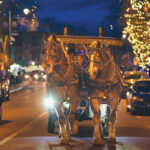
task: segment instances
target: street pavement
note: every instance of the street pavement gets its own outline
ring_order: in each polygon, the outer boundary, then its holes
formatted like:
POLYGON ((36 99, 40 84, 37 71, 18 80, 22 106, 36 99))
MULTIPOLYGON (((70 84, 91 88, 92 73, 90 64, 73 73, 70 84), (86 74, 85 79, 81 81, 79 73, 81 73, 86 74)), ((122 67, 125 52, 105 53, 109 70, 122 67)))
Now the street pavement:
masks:
POLYGON ((45 82, 34 82, 31 84, 26 81, 13 87, 11 87, 11 91, 12 90, 23 87, 21 88, 25 89, 11 94, 9 103, 4 103, 3 108, 3 116, 2 121, 0 125, 0 150, 59 150, 57 149, 64 150, 84 150, 82 149, 91 150, 149 150, 150 146, 150 115, 135 115, 133 116, 126 112, 126 106, 125 99, 121 101, 117 117, 116 131, 117 139, 117 143, 113 144, 109 144, 105 137, 103 146, 92 146, 93 134, 93 128, 91 120, 80 122, 78 122, 79 128, 79 133, 75 136, 71 137, 70 145, 60 145, 60 140, 58 137, 58 124, 56 121, 55 131, 54 135, 47 132, 47 120, 48 116, 47 111, 43 104, 43 100, 45 92, 45 82))

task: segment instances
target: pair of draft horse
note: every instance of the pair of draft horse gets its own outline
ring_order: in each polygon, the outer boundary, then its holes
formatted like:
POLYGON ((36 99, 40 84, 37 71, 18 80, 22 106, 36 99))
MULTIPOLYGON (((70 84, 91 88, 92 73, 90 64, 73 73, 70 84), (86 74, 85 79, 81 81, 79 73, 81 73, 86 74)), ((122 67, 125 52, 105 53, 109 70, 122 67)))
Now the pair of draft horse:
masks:
MULTIPOLYGON (((56 109, 58 117, 59 127, 59 133, 61 137, 61 144, 69 144, 69 139, 71 134, 76 134, 78 131, 78 129, 75 118, 75 114, 80 96, 79 98, 80 93, 78 85, 78 74, 80 74, 80 66, 79 68, 74 64, 72 64, 69 56, 64 49, 62 42, 57 39, 55 35, 51 35, 50 37, 44 39, 44 44, 43 49, 44 57, 42 65, 48 75, 47 82, 47 89, 53 94, 54 94, 57 99, 56 109), (63 98, 67 95, 65 94, 69 95, 71 107, 69 115, 65 116, 62 110, 63 106, 63 98)), ((103 47, 97 42, 93 42, 87 50, 87 52, 89 63, 86 69, 85 75, 85 79, 86 85, 89 89, 91 98, 90 103, 93 114, 94 135, 94 145, 100 145, 104 143, 101 136, 100 109, 100 102, 97 97, 103 97, 104 95, 109 99, 105 101, 110 107, 110 111, 111 109, 109 120, 107 124, 105 129, 108 133, 108 140, 111 142, 116 142, 115 128, 116 118, 116 112, 118 107, 121 89, 121 78, 120 71, 118 67, 114 62, 113 58, 108 50, 103 47)))

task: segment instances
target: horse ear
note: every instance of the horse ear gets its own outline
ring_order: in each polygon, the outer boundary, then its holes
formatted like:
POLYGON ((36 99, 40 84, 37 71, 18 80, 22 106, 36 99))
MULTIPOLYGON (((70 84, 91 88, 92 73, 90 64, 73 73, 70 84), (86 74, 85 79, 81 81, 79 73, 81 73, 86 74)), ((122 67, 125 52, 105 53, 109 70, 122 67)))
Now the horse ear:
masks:
POLYGON ((48 37, 44 32, 43 36, 43 40, 45 44, 48 40, 48 37))
POLYGON ((52 33, 52 38, 56 43, 57 39, 55 33, 52 33))

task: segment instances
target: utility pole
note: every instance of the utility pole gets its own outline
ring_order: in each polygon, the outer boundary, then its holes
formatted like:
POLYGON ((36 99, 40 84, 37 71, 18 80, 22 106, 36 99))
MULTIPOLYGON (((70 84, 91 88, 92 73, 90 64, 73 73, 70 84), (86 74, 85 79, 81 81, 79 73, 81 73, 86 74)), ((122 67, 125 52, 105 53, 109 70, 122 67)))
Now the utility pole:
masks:
POLYGON ((9 17, 8 15, 9 19, 8 18, 9 22, 9 27, 8 40, 8 56, 10 59, 11 55, 11 15, 12 11, 11 13, 12 9, 12 6, 13 0, 9 0, 9 17))

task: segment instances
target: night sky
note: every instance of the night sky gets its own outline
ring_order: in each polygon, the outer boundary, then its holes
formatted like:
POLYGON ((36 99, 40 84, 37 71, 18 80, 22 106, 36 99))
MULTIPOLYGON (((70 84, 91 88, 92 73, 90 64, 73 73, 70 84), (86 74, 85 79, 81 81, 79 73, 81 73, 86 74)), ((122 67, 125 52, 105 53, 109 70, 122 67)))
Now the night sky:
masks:
POLYGON ((85 26, 90 32, 97 32, 97 28, 100 24, 102 26, 105 24, 107 27, 109 24, 113 24, 115 26, 117 23, 117 19, 119 12, 119 1, 121 0, 40 0, 39 3, 39 7, 37 15, 39 17, 37 18, 53 17, 60 22, 73 25, 77 27, 81 26, 85 26))

